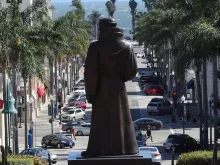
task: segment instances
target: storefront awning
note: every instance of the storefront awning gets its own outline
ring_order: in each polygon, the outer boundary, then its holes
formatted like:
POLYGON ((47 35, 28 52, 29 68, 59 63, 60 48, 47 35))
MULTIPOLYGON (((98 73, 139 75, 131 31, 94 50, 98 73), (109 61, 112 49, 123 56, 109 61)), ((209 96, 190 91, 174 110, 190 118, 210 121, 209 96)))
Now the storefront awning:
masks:
POLYGON ((188 90, 189 89, 195 89, 194 86, 194 80, 192 79, 186 84, 188 90))
POLYGON ((45 92, 44 88, 40 87, 38 87, 37 90, 38 97, 42 97, 43 96, 45 92))

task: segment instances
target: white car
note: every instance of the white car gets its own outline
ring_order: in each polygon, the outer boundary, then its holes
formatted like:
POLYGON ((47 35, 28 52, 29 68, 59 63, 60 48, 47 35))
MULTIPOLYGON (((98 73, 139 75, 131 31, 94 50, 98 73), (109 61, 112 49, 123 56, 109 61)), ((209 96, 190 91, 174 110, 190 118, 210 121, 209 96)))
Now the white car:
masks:
POLYGON ((71 121, 75 120, 80 119, 84 120, 86 116, 85 117, 85 112, 81 109, 71 109, 70 111, 69 109, 66 113, 61 116, 63 122, 64 121, 71 121))
POLYGON ((73 132, 77 133, 75 134, 79 136, 88 135, 90 134, 90 131, 91 123, 84 123, 86 124, 82 124, 79 126, 74 126, 75 131, 73 132))
POLYGON ((77 90, 73 91, 74 96, 75 95, 78 95, 85 94, 85 87, 81 87, 83 88, 78 88, 77 90))
POLYGON ((161 158, 162 160, 161 155, 157 147, 150 147, 146 146, 148 147, 139 147, 139 154, 140 156, 144 156, 146 153, 150 153, 152 157, 152 164, 155 164, 160 165, 161 163, 161 158))

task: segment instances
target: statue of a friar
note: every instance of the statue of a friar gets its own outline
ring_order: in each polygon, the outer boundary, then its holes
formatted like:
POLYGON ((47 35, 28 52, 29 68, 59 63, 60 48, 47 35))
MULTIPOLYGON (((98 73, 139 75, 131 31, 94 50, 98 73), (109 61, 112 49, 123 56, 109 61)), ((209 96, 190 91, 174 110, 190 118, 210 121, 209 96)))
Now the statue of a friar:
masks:
POLYGON ((131 118, 126 89, 125 82, 131 80, 136 76, 137 70, 137 64, 135 59, 132 45, 124 40, 123 32, 120 28, 116 27, 117 24, 113 18, 102 18, 99 23, 99 37, 98 41, 92 42, 89 47, 85 64, 85 70, 84 74, 86 94, 87 96, 87 101, 92 104, 92 110, 91 127, 88 145, 86 151, 82 152, 82 156, 106 156, 129 155, 134 155, 138 153, 138 150, 135 132, 133 122, 131 118))

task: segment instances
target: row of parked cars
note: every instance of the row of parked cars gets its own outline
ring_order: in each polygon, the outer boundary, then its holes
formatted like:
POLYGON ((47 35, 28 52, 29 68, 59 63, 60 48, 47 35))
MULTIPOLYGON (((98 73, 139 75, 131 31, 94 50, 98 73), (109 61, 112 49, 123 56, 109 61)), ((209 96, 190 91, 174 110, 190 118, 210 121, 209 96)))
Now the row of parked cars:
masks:
POLYGON ((78 81, 74 87, 73 90, 72 94, 68 101, 68 104, 63 107, 62 110, 61 118, 62 122, 67 122, 80 120, 82 119, 83 121, 86 117, 85 110, 87 107, 86 103, 87 103, 85 91, 84 79, 82 79, 78 81))

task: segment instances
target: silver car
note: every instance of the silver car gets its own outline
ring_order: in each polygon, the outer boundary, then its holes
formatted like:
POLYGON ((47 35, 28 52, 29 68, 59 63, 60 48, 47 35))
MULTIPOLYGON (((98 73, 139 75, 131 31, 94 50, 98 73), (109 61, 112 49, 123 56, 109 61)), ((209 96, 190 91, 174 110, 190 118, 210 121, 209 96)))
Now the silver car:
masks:
POLYGON ((151 147, 145 146, 147 147, 139 147, 139 154, 140 156, 144 156, 146 152, 151 154, 152 158, 152 164, 155 164, 160 165, 161 163, 161 155, 157 147, 151 147))
POLYGON ((150 116, 153 113, 157 113, 161 115, 164 115, 165 113, 170 114, 174 113, 173 112, 173 108, 171 103, 165 99, 157 98, 151 99, 154 100, 150 102, 147 107, 147 111, 150 116))
POLYGON ((91 123, 84 123, 86 124, 82 124, 79 126, 74 126, 75 131, 73 132, 75 132, 77 136, 89 135, 90 133, 90 131, 91 123))

